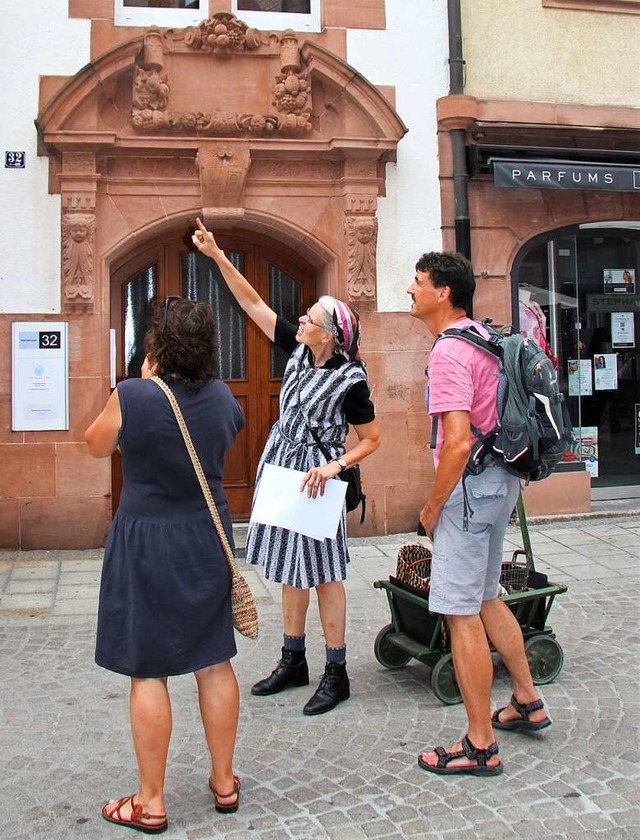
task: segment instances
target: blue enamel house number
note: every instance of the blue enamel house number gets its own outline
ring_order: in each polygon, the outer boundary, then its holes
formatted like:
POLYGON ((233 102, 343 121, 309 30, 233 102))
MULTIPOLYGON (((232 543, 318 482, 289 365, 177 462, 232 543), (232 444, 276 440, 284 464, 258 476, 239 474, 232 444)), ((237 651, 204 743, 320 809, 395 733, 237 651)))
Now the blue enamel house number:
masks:
POLYGON ((5 168, 10 168, 21 169, 25 168, 26 156, 26 152, 22 151, 5 151, 5 168))

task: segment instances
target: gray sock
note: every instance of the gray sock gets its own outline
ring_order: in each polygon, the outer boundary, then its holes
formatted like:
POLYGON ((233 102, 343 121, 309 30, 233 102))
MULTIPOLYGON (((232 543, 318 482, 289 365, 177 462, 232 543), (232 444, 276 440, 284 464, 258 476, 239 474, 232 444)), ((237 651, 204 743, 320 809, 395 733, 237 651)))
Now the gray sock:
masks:
POLYGON ((346 663, 346 645, 338 648, 325 647, 326 655, 326 659, 327 663, 342 664, 346 663))
POLYGON ((291 651, 301 652, 305 651, 306 636, 289 636, 285 634, 284 637, 284 649, 291 651))

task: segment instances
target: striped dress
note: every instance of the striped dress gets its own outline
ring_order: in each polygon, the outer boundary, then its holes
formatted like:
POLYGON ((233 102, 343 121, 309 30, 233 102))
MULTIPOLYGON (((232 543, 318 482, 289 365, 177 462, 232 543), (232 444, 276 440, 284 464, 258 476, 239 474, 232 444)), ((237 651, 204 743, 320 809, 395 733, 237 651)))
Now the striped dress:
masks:
MULTIPOLYGON (((259 483, 264 464, 268 463, 302 471, 324 464, 326 460, 312 437, 309 426, 313 428, 333 459, 344 454, 348 424, 342 405, 346 393, 357 383, 366 380, 366 373, 360 364, 347 362, 336 367, 314 368, 307 347, 299 344, 289 358, 283 378, 280 396, 280 418, 272 428, 258 467, 256 487, 259 483)), ((349 558, 346 537, 346 508, 343 512, 335 540, 317 540, 287 529, 256 523, 249 524, 246 552, 248 562, 263 567, 266 579, 304 589, 328 582, 345 580, 349 558)))

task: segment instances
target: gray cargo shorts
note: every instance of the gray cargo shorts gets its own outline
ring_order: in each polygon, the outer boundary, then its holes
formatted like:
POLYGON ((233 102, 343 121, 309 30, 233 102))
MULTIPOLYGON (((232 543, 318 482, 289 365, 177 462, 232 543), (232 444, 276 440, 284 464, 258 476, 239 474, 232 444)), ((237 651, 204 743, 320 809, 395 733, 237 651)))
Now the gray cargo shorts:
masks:
POLYGON ((446 503, 434 531, 429 604, 430 612, 448 615, 475 615, 479 613, 483 601, 494 599, 498 596, 504 537, 520 488, 519 479, 498 466, 490 466, 477 476, 467 476, 465 480, 469 508, 468 531, 463 530, 464 503, 462 479, 456 486, 446 503))

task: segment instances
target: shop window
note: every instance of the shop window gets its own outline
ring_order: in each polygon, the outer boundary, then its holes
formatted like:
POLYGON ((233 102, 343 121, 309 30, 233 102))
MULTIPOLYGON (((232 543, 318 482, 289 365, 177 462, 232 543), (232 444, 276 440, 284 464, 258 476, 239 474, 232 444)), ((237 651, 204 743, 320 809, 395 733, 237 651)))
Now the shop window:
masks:
POLYGON ((279 30, 290 29, 303 32, 321 32, 321 15, 320 0, 232 0, 232 10, 234 14, 248 25, 263 30, 279 30))
POLYGON ((631 488, 640 489, 640 231, 633 226, 616 228, 587 226, 560 231, 527 244, 514 263, 514 313, 521 333, 537 341, 557 365, 560 384, 565 395, 578 444, 573 453, 567 453, 566 462, 582 461, 592 477, 592 487, 607 494, 601 498, 624 498, 631 488), (611 495, 615 487, 618 495, 611 495))
POLYGON ((116 25, 127 26, 165 26, 181 28, 197 24, 202 20, 208 17, 209 0, 115 0, 115 7, 114 20, 116 25))
POLYGON ((550 8, 573 9, 573 10, 629 14, 640 14, 640 0, 542 0, 542 6, 550 8))

